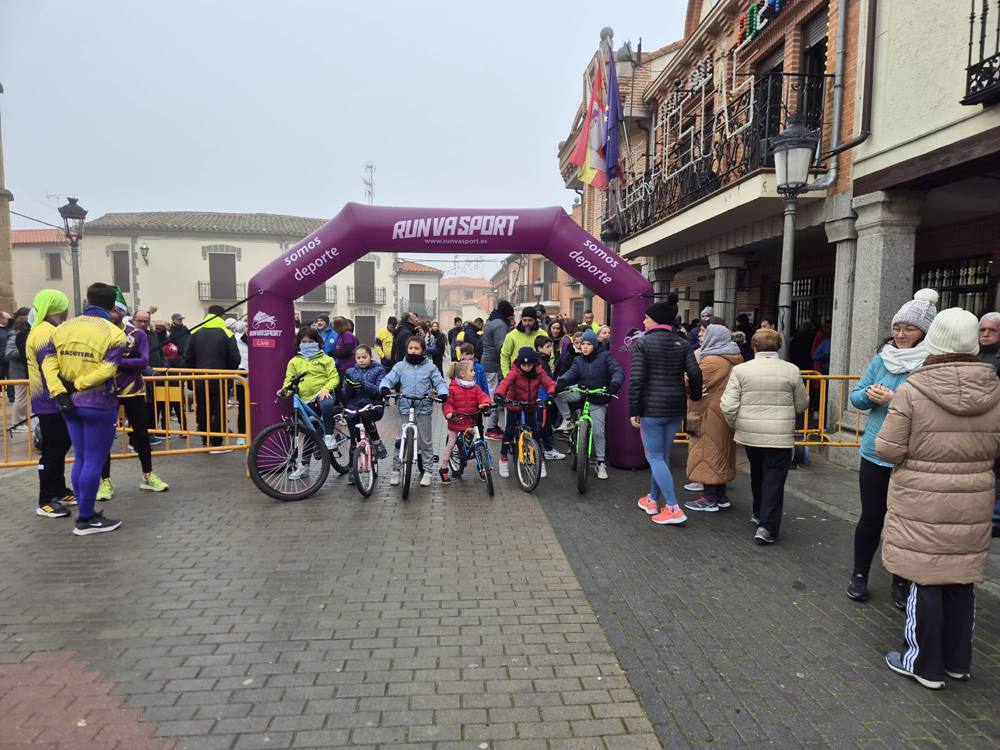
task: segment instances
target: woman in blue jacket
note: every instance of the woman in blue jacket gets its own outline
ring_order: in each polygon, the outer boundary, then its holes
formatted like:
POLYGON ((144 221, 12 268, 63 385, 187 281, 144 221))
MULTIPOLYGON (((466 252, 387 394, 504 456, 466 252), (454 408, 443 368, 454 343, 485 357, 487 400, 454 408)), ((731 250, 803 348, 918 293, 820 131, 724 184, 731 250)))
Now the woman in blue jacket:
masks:
MULTIPOLYGON (((861 378, 852 391, 850 399, 853 406, 861 410, 870 410, 859 450, 861 456, 859 479, 861 513, 855 532, 853 574, 846 594, 853 600, 864 601, 869 598, 868 579, 871 563, 880 541, 887 505, 888 486, 893 465, 881 460, 875 452, 875 441, 887 413, 891 399, 910 373, 922 365, 926 355, 923 340, 936 313, 937 293, 931 289, 921 289, 895 315, 892 322, 892 333, 866 368, 861 378)), ((901 609, 905 608, 909 590, 909 581, 893 575, 892 596, 894 604, 901 609)))

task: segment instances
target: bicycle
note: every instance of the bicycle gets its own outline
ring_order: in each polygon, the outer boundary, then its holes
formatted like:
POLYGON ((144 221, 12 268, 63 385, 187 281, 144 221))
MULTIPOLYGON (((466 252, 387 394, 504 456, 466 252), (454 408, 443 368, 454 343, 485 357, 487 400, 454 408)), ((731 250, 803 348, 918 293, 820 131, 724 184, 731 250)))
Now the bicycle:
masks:
MULTIPOLYGON (((517 411, 519 422, 516 428, 517 435, 515 448, 516 452, 516 472, 519 485, 524 492, 533 492, 537 487, 541 479, 542 461, 542 452, 538 441, 534 436, 532 428, 527 423, 526 411, 528 407, 545 407, 547 401, 540 400, 524 402, 504 399, 500 397, 502 404, 507 407, 520 407, 517 411)), ((508 419, 510 419, 512 412, 508 412, 508 419)))
POLYGON ((471 417, 476 419, 476 423, 462 432, 449 458, 449 466, 454 477, 460 480, 469 461, 475 461, 477 472, 480 480, 486 483, 488 495, 494 497, 494 487, 492 474, 493 464, 491 455, 481 429, 478 417, 488 414, 491 409, 483 409, 476 412, 454 412, 451 418, 460 418, 471 417))
POLYGON ((251 444, 247 458, 249 472, 252 480, 260 491, 276 500, 293 501, 309 498, 326 482, 331 466, 340 474, 348 472, 348 461, 342 458, 342 451, 350 447, 350 437, 341 420, 335 428, 333 448, 326 448, 322 419, 299 395, 299 385, 305 374, 293 378, 287 387, 277 392, 279 399, 291 396, 293 408, 291 415, 261 431, 251 444))
POLYGON ((579 494, 585 494, 588 486, 590 458, 593 452, 593 422, 590 412, 590 396, 609 396, 613 398, 618 398, 616 394, 611 394, 606 388, 588 389, 577 386, 571 386, 567 390, 578 393, 582 396, 582 406, 580 415, 574 422, 570 436, 571 458, 570 464, 571 470, 576 471, 577 489, 579 494))
POLYGON ((369 404, 357 410, 345 409, 341 416, 347 421, 354 418, 358 418, 356 437, 352 430, 350 454, 350 475, 356 487, 363 497, 369 497, 372 493, 376 481, 378 477, 378 453, 368 435, 361 416, 382 406, 378 404, 369 404))
MULTIPOLYGON (((424 401, 432 401, 439 402, 443 400, 441 396, 434 394, 425 394, 420 396, 395 393, 388 393, 385 398, 398 400, 403 399, 410 401, 410 406, 407 420, 402 425, 402 436, 399 442, 399 458, 401 465, 401 496, 403 500, 408 499, 412 477, 414 457, 418 440, 419 432, 415 419, 416 415, 415 402, 424 401)), ((430 471, 432 467, 423 467, 422 457, 418 456, 418 466, 423 471, 430 471)))

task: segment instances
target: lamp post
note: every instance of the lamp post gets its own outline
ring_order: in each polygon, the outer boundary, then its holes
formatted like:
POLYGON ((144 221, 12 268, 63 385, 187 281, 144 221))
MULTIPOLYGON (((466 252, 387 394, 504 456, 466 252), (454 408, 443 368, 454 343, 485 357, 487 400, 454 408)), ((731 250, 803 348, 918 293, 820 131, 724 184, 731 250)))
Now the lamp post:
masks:
POLYGON ((82 304, 80 288, 79 259, 79 241, 83 236, 85 219, 88 212, 78 204, 78 199, 74 197, 69 197, 67 204, 57 209, 64 222, 65 234, 71 245, 71 258, 73 281, 74 309, 76 315, 80 315, 82 311, 82 304))
POLYGON ((784 223, 779 293, 778 328, 782 338, 780 356, 784 359, 788 359, 790 338, 792 333, 792 295, 796 214, 798 196, 809 189, 809 172, 819 141, 819 132, 806 128, 797 118, 792 118, 788 127, 769 141, 774 154, 777 190, 784 198, 784 223))

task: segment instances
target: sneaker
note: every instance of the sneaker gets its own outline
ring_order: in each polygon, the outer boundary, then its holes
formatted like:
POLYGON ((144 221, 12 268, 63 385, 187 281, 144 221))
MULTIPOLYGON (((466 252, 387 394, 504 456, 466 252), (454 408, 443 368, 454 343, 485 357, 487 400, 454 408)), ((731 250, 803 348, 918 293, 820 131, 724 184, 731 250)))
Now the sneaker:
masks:
POLYGON ((245 446, 246 442, 245 438, 241 437, 236 439, 235 444, 238 446, 245 446))
POLYGON ((113 499, 114 490, 110 479, 102 479, 96 495, 96 500, 101 501, 109 501, 113 499))
POLYGON ((971 674, 968 672, 957 672, 946 670, 946 675, 951 678, 960 681, 967 681, 971 680, 971 674))
POLYGON ((850 584, 847 589, 847 594, 849 598, 856 601, 863 602, 869 598, 868 583, 868 577, 863 574, 857 573, 852 575, 850 584))
POLYGON ((221 455, 231 453, 233 449, 219 448, 211 450, 207 452, 211 455, 221 455))
POLYGON ((508 478, 510 475, 509 462, 507 457, 501 456, 499 464, 499 473, 502 478, 508 478))
POLYGON ((544 451, 544 458, 547 460, 563 460, 566 458, 566 454, 560 452, 554 449, 544 451))
POLYGON ((400 483, 401 474, 399 470, 392 470, 390 474, 390 486, 398 486, 400 483))
POLYGON ((101 512, 96 512, 89 520, 76 520, 73 532, 74 535, 88 535, 113 531, 120 527, 122 521, 105 518, 101 512))
POLYGON ((717 508, 722 509, 727 509, 731 508, 731 501, 727 498, 721 498, 714 501, 717 508))
POLYGON ((541 465, 540 477, 542 478, 546 478, 548 476, 547 471, 546 464, 543 462, 541 465))
POLYGON ((309 472, 309 467, 305 464, 299 464, 295 469, 288 474, 288 479, 294 481, 304 478, 309 472))
POLYGON ((75 496, 72 492, 67 492, 61 500, 61 503, 66 506, 77 506, 77 500, 75 496))
POLYGON ((608 475, 605 462, 597 462, 597 469, 596 471, 598 479, 605 480, 609 479, 608 475))
POLYGON ((451 482, 448 468, 441 468, 439 471, 441 481, 443 484, 447 484, 451 482))
POLYGON ((898 609, 902 610, 906 609, 909 596, 910 588, 909 582, 903 579, 894 579, 892 585, 891 595, 893 603, 898 609))
POLYGON ((704 497, 699 497, 698 499, 684 504, 686 508, 694 511, 715 512, 719 510, 718 505, 714 502, 704 497))
POLYGON ((683 511, 678 507, 672 508, 665 506, 662 511, 651 517, 652 522, 661 525, 677 525, 685 523, 687 518, 683 511))
POLYGON ((649 495, 646 495, 638 499, 638 506, 649 515, 655 515, 659 513, 659 507, 657 502, 650 499, 649 495))
POLYGON ((39 506, 36 510, 36 514, 40 516, 52 518, 59 518, 69 516, 71 512, 57 499, 51 499, 50 501, 39 506))
POLYGON ((388 451, 382 440, 379 440, 375 442, 374 446, 376 450, 377 457, 380 459, 384 459, 388 457, 388 451))
POLYGON ((892 651, 886 654, 885 661, 888 667, 893 671, 897 673, 914 679, 920 684, 928 689, 937 690, 942 689, 945 685, 944 681, 931 680, 924 678, 909 670, 904 666, 900 652, 896 651, 892 651))
POLYGON ((485 437, 490 440, 502 440, 503 436, 503 432, 499 428, 493 427, 486 431, 485 437))
POLYGON ((560 424, 556 427, 554 429, 559 432, 571 432, 573 427, 571 420, 565 417, 560 424))
POLYGON ((692 482, 684 485, 684 489, 688 491, 695 492, 704 492, 704 484, 696 482, 692 482))
POLYGON ((760 521, 758 517, 757 517, 753 514, 751 514, 750 519, 751 524, 755 526, 759 526, 760 525, 760 521))
POLYGON ((419 484, 422 487, 426 487, 430 486, 431 482, 431 471, 426 471, 421 474, 421 478, 419 484))
POLYGON ((151 472, 149 474, 144 476, 143 480, 138 487, 143 490, 148 490, 156 492, 169 491, 169 485, 162 480, 155 473, 151 472))
POLYGON ((154 435, 149 435, 148 438, 150 446, 155 446, 160 445, 165 442, 161 437, 154 435))
POLYGON ((334 436, 332 434, 323 436, 324 444, 327 450, 333 450, 336 444, 334 436))
POLYGON ((774 536, 764 527, 760 526, 757 530, 754 537, 755 542, 760 545, 773 544, 776 540, 774 536))

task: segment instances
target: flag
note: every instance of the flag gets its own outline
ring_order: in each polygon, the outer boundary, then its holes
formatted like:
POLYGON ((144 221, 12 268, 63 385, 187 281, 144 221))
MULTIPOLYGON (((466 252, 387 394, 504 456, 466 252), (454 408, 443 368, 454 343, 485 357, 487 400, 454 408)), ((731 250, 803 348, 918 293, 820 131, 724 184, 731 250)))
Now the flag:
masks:
POLYGON ((604 155, 604 94, 603 65, 598 63, 579 138, 568 161, 579 168, 577 176, 581 181, 603 191, 607 189, 608 185, 604 155))
POLYGON ((620 140, 621 126, 624 121, 624 113, 620 95, 615 63, 612 49, 609 43, 608 52, 608 79, 606 103, 607 114, 604 131, 604 156, 607 167, 606 172, 608 182, 619 176, 620 140))

